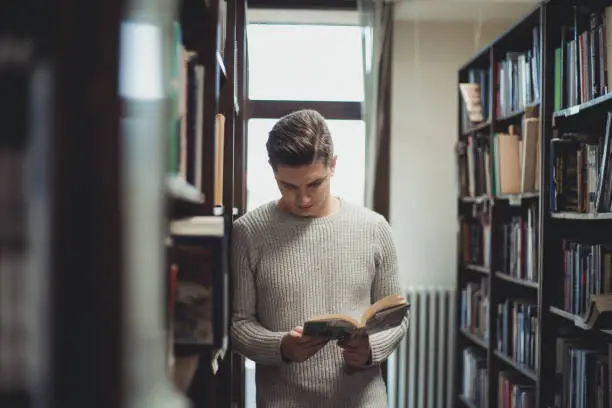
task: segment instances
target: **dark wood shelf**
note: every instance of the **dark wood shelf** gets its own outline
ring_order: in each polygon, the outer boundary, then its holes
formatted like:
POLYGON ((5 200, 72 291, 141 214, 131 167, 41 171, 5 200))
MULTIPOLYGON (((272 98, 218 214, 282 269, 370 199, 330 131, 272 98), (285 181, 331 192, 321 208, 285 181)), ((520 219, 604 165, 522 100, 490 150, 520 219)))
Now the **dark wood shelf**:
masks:
POLYGON ((482 196, 470 197, 472 196, 460 197, 460 201, 463 203, 482 203, 492 198, 486 195, 480 195, 482 196))
POLYGON ((537 374, 534 370, 519 363, 514 360, 503 353, 497 350, 495 350, 493 354, 500 360, 504 362, 511 367, 528 378, 532 380, 537 382, 538 378, 537 379, 537 374))
POLYGON ((188 217, 203 215, 212 215, 205 212, 204 197, 202 193, 198 200, 197 193, 198 191, 196 187, 182 180, 176 176, 169 176, 167 179, 167 211, 169 219, 174 219, 188 217))
POLYGON ((570 107, 557 111, 553 113, 553 118, 555 120, 569 117, 578 115, 583 112, 587 111, 596 110, 592 108, 596 108, 598 110, 612 108, 612 93, 608 93, 581 104, 570 107), (610 106, 603 106, 608 105, 610 106))
POLYGON ((608 213, 589 213, 567 212, 557 212, 555 213, 551 213, 551 218, 555 219, 572 220, 587 220, 585 221, 594 220, 612 220, 612 212, 608 213))
POLYGON ((202 203, 198 203, 186 201, 176 200, 170 200, 168 206, 167 215, 169 219, 175 220, 175 219, 192 217, 197 216, 210 215, 212 214, 207 214, 205 205, 202 203))
POLYGON ((173 191, 168 191, 168 196, 171 201, 183 202, 187 203, 198 204, 203 204, 204 202, 204 197, 203 197, 199 200, 194 197, 189 193, 185 192, 173 191))
POLYGON ((481 265, 469 264, 465 264, 463 265, 465 269, 483 274, 490 275, 490 268, 481 265))
POLYGON ((540 287, 539 286, 538 282, 530 281, 525 279, 517 278, 501 272, 497 272, 496 271, 495 276, 504 281, 525 287, 534 289, 538 289, 540 287))
POLYGON ((525 193, 509 194, 496 196, 492 197, 487 195, 482 195, 474 197, 468 196, 460 197, 460 201, 463 203, 482 203, 488 200, 499 201, 508 201, 510 205, 517 205, 521 204, 524 200, 532 200, 539 199, 541 193, 537 192, 527 192, 525 193))
POLYGON ((463 136, 468 136, 474 133, 481 132, 485 130, 491 126, 491 122, 492 121, 488 120, 486 121, 481 123, 473 126, 469 129, 461 132, 463 136))
POLYGON ((494 121, 497 123, 502 123, 515 120, 518 118, 522 117, 525 113, 526 111, 532 108, 538 107, 540 103, 539 102, 535 102, 535 103, 530 104, 523 108, 499 117, 494 121))
POLYGON ((507 201, 509 205, 521 205, 524 201, 533 200, 539 199, 541 193, 537 192, 524 192, 526 193, 509 194, 496 196, 494 200, 507 201))
POLYGON ((471 332, 469 329, 465 328, 461 328, 460 331, 465 337, 475 344, 485 349, 488 349, 488 346, 486 342, 479 336, 471 332))

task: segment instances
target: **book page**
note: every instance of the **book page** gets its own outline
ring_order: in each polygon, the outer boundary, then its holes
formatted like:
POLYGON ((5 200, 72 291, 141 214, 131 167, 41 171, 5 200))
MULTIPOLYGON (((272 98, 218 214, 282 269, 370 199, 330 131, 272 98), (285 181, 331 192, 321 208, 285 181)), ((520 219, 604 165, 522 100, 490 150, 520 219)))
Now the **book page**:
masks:
POLYGON ((361 326, 365 326, 367 321, 373 317, 377 313, 385 309, 400 305, 407 303, 407 301, 405 297, 395 294, 383 298, 379 300, 372 305, 367 309, 362 318, 361 326))
POLYGON ((361 324, 355 319, 347 315, 341 314, 333 314, 331 315, 324 315, 316 316, 310 319, 309 322, 326 321, 334 321, 338 320, 343 321, 355 327, 361 326, 361 324))
POLYGON ((366 333, 371 334, 387 330, 399 326, 407 315, 409 308, 409 304, 405 303, 381 310, 366 322, 366 333))

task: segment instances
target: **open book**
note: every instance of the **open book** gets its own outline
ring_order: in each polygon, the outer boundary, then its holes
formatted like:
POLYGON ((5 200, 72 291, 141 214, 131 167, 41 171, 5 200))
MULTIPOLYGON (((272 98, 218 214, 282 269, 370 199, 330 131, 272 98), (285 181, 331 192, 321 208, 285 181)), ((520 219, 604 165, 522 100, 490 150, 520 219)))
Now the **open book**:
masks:
POLYGON ((410 309, 410 305, 407 301, 405 297, 398 295, 390 295, 378 301, 369 307, 364 313, 360 322, 346 314, 316 316, 304 323, 303 336, 310 336, 327 337, 333 339, 343 339, 350 336, 362 333, 371 334, 389 329, 400 325, 410 309))

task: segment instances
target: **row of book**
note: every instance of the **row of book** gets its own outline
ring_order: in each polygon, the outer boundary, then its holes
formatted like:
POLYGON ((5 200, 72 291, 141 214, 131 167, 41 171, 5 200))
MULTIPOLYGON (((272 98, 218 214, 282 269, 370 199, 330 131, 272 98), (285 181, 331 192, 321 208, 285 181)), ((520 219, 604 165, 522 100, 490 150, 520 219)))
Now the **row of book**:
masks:
MULTIPOLYGON (((538 255, 538 203, 534 202, 526 207, 524 216, 515 216, 501 225, 499 231, 500 237, 500 260, 499 271, 513 277, 536 282, 540 279, 537 265, 538 255)), ((459 243, 462 264, 470 264, 487 267, 491 267, 491 251, 490 246, 491 224, 490 215, 487 210, 475 209, 472 215, 461 218, 459 243)))
POLYGON ((561 40, 559 46, 555 48, 554 59, 554 109, 559 110, 586 102, 609 92, 612 81, 612 72, 609 68, 612 63, 612 53, 609 49, 612 45, 612 5, 603 10, 594 10, 586 11, 582 8, 575 7, 572 25, 562 26, 560 36, 561 40))
POLYGON ((592 134, 568 132, 560 134, 556 129, 550 147, 552 171, 552 180, 550 201, 551 209, 556 212, 565 211, 587 213, 610 212, 612 204, 612 165, 610 156, 612 152, 612 138, 610 134, 612 130, 612 112, 609 111, 604 138, 592 134))
POLYGON ((456 146, 458 173, 458 190, 460 197, 474 197, 492 194, 491 190, 490 173, 491 158, 487 133, 478 133, 474 135, 468 136, 467 141, 459 141, 456 146))
POLYGON ((179 174, 189 183, 201 189, 201 174, 194 170, 202 168, 203 112, 205 82, 204 77, 205 67, 198 58, 197 53, 186 49, 182 41, 182 29, 180 23, 174 22, 174 29, 173 46, 174 50, 171 63, 169 90, 171 111, 172 118, 168 132, 170 136, 169 151, 169 174, 179 174))
MULTIPOLYGON (((547 385, 554 388, 554 406, 565 408, 612 408, 612 344, 588 344, 582 339, 575 337, 559 337, 556 341, 555 381, 547 385)), ((485 351, 474 347, 463 349, 463 372, 462 395, 477 407, 487 407, 487 368, 485 351)), ((500 371, 498 375, 497 388, 497 408, 535 408, 535 385, 514 371, 500 371)))
POLYGON ((525 381, 525 379, 515 372, 511 371, 500 371, 498 374, 498 401, 497 408, 535 408, 536 404, 535 385, 531 382, 525 381))
POLYGON ((488 392, 487 381, 488 375, 486 354, 482 349, 474 347, 463 348, 463 366, 462 393, 463 397, 470 401, 476 408, 487 408, 488 392))
POLYGON ((174 51, 171 62, 170 79, 168 86, 170 99, 171 116, 169 133, 169 156, 168 171, 173 183, 170 187, 175 187, 177 179, 193 187, 199 192, 203 191, 202 171, 204 160, 204 138, 214 138, 214 171, 214 182, 213 197, 204 198, 214 201, 215 206, 222 206, 223 166, 223 159, 225 127, 225 116, 221 113, 216 113, 216 134, 205 134, 204 111, 205 87, 205 73, 206 69, 197 53, 188 49, 183 45, 181 27, 179 23, 175 21, 174 28, 173 47, 174 51))
MULTIPOLYGON (((495 101, 495 111, 497 117, 503 117, 523 109, 530 105, 536 104, 540 99, 540 83, 541 71, 540 38, 539 27, 535 26, 532 29, 532 43, 530 48, 524 51, 506 53, 503 59, 496 62, 496 82, 493 90, 495 101)), ((490 71, 486 69, 473 69, 468 70, 466 81, 460 84, 462 99, 461 109, 462 121, 462 129, 464 133, 477 124, 489 120, 489 114, 491 107, 490 92, 490 71)))
POLYGON ((487 342, 489 335, 489 325, 488 321, 490 300, 489 293, 489 277, 484 277, 478 282, 468 282, 465 287, 461 290, 460 321, 460 327, 472 333, 487 342))
POLYGON ((490 237, 491 231, 491 226, 490 213, 484 210, 476 210, 476 216, 463 218, 461 220, 458 244, 460 248, 459 252, 462 257, 461 261, 465 264, 471 264, 489 267, 491 255, 490 246, 491 241, 490 237))
POLYGON ((587 244, 573 241, 563 240, 562 244, 563 256, 563 306, 565 310, 575 315, 583 315, 588 310, 592 295, 612 293, 612 244, 587 244))
POLYGON ((555 369, 558 386, 555 393, 555 406, 566 408, 612 408, 612 343, 607 345, 597 344, 589 344, 582 339, 573 337, 558 337, 556 343, 556 364, 555 369))
POLYGON ((515 361, 524 367, 536 370, 538 366, 538 360, 537 341, 539 330, 539 321, 537 305, 525 300, 515 299, 506 299, 505 301, 497 304, 497 350, 515 361))
MULTIPOLYGON (((463 350, 463 372, 462 393, 463 397, 469 400, 475 407, 484 408, 488 406, 488 397, 486 356, 483 350, 475 348, 467 348, 463 350)), ((536 392, 535 385, 531 382, 526 382, 523 377, 512 371, 499 371, 497 379, 497 408, 535 408, 536 400, 535 396, 536 392)))
POLYGON ((540 122, 538 118, 531 117, 522 120, 522 126, 510 126, 507 133, 495 133, 490 140, 486 134, 480 133, 468 136, 467 140, 458 142, 456 148, 458 175, 458 192, 461 197, 474 197, 484 195, 493 196, 534 192, 539 191, 540 157, 539 153, 540 135, 540 122))
POLYGON ((537 202, 533 202, 527 207, 525 216, 515 216, 508 222, 503 223, 501 227, 501 272, 510 276, 521 279, 538 282, 539 276, 537 263, 538 259, 538 215, 539 207, 537 202))
POLYGON ((498 62, 496 66, 497 73, 496 94, 496 99, 497 103, 496 108, 497 117, 502 117, 523 109, 530 105, 537 103, 540 99, 540 74, 541 70, 540 57, 540 42, 539 27, 536 26, 532 28, 532 44, 530 49, 524 52, 507 52, 504 59, 498 62))

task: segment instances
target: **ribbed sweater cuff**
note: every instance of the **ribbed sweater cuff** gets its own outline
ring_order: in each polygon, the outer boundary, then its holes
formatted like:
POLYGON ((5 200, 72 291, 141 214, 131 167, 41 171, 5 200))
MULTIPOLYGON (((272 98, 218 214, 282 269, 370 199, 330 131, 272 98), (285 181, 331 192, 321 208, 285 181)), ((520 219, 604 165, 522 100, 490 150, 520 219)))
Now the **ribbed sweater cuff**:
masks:
POLYGON ((282 357, 281 350, 281 343, 283 338, 286 333, 278 332, 274 332, 267 336, 268 338, 261 342, 262 347, 260 353, 261 353, 260 362, 262 364, 274 365, 279 364, 284 364, 285 362, 282 357))
POLYGON ((248 329, 243 326, 243 330, 237 329, 232 330, 232 337, 234 349, 257 364, 270 365, 284 364, 281 354, 281 341, 286 333, 282 332, 275 332, 264 330, 248 329))
POLYGON ((371 335, 369 340, 370 342, 371 352, 372 356, 371 363, 373 365, 379 364, 386 360, 396 347, 401 340, 405 333, 405 329, 403 325, 398 327, 377 333, 371 335))

